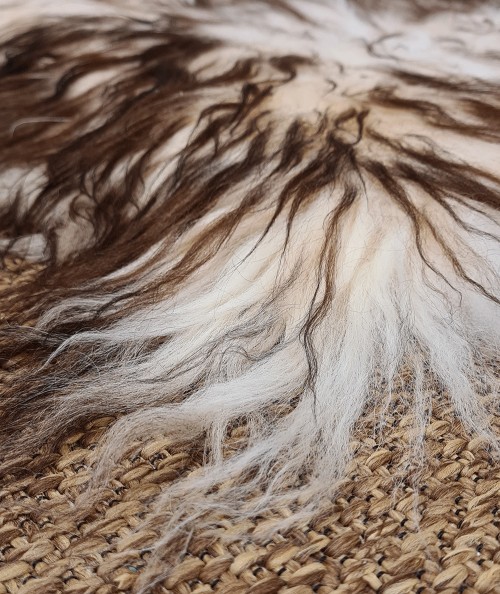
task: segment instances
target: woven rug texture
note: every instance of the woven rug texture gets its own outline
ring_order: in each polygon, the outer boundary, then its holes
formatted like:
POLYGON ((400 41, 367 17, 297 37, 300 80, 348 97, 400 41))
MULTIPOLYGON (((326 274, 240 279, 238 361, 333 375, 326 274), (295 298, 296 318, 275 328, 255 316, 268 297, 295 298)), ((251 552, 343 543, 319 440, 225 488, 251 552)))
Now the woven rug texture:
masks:
MULTIPOLYGON (((231 544, 194 534, 171 576, 151 592, 179 594, 331 594, 493 594, 500 593, 500 465, 492 460, 479 439, 467 436, 443 397, 438 399, 426 436, 427 462, 416 483, 404 477, 395 485, 394 472, 405 455, 405 443, 412 419, 399 415, 396 407, 383 433, 383 443, 377 447, 373 427, 368 421, 352 446, 356 453, 347 478, 328 512, 317 522, 258 545, 252 542, 231 544)), ((198 467, 201 461, 197 448, 174 444, 166 436, 148 443, 118 466, 113 482, 93 514, 83 521, 73 521, 60 510, 67 510, 90 478, 90 464, 95 443, 114 419, 104 418, 66 439, 57 452, 26 459, 27 476, 13 481, 4 476, 0 493, 0 594, 47 594, 61 592, 107 594, 131 591, 148 558, 148 545, 154 537, 154 531, 135 529, 148 515, 149 500, 169 481, 198 467), (126 553, 127 549, 138 551, 132 556, 126 553)), ((13 261, 2 274, 3 283, 21 282, 29 271, 13 261)), ((234 526, 221 517, 221 530, 230 533, 234 526)), ((258 522, 247 527, 248 533, 259 528, 258 522)))

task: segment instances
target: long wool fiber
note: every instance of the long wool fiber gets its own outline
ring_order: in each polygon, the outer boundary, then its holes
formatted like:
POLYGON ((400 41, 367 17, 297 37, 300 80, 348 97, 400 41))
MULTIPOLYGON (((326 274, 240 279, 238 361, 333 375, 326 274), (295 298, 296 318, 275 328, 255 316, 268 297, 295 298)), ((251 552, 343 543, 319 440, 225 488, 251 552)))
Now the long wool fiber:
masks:
MULTIPOLYGON (((414 413, 415 425, 409 433, 407 472, 423 463, 425 429, 436 394, 446 394, 464 425, 496 451, 499 444, 489 422, 498 409, 496 391, 499 337, 500 77, 500 8, 497 1, 441 0, 66 0, 0 0, 0 248, 4 262, 17 257, 34 268, 29 279, 1 292, 1 363, 8 371, 1 385, 0 455, 3 478, 27 472, 26 457, 56 445, 70 431, 104 415, 118 417, 97 448, 92 482, 74 511, 90 507, 113 475, 115 464, 136 444, 159 434, 204 450, 204 464, 198 471, 171 481, 154 501, 153 525, 159 534, 138 588, 146 593, 167 573, 193 530, 216 533, 221 516, 240 522, 286 506, 291 512, 269 527, 270 532, 294 527, 320 513, 337 488, 351 455, 350 440, 363 414, 374 410, 380 425, 396 393, 414 413), (226 449, 227 435, 238 427, 242 431, 238 447, 226 449)), ((258 538, 240 529, 233 538, 258 538)))

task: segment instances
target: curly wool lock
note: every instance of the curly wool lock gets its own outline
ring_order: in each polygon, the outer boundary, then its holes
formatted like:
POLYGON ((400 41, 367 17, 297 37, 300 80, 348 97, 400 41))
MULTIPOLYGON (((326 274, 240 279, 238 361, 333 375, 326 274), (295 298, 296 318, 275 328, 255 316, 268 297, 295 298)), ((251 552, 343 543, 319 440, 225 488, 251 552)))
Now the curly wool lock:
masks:
POLYGON ((166 573, 191 529, 212 530, 221 514, 240 519, 293 503, 295 512, 269 530, 286 529, 319 513, 336 488, 351 454, 349 440, 363 411, 377 408, 381 421, 394 389, 404 381, 408 404, 416 414, 410 449, 418 462, 435 387, 446 391, 463 423, 497 448, 482 393, 495 390, 500 318, 498 314, 500 105, 500 10, 490 2, 411 2, 377 3, 314 0, 161 2, 71 0, 63 4, 30 0, 18 7, 2 3, 0 84, 0 246, 5 257, 15 255, 41 265, 33 280, 2 293, 1 302, 6 321, 0 335, 2 357, 16 367, 12 379, 2 387, 0 442, 3 471, 18 472, 25 454, 104 414, 120 416, 99 446, 93 482, 81 505, 96 500, 131 441, 161 433, 176 439, 202 443, 207 455, 202 470, 169 484, 155 501, 156 551, 138 585, 145 591, 166 573), (237 424, 246 428, 240 449, 224 452, 226 433, 237 424))

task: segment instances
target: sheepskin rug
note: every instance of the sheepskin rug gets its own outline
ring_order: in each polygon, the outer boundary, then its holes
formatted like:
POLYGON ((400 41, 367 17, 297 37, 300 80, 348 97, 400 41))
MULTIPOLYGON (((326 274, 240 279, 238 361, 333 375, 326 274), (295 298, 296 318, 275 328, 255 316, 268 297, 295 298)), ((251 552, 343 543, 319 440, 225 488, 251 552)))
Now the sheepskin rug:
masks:
MULTIPOLYGON (((322 513, 342 479, 352 453, 351 438, 363 415, 372 410, 380 427, 397 392, 399 405, 414 413, 403 473, 417 474, 425 459, 425 429, 437 394, 446 396, 469 432, 480 436, 495 455, 499 442, 490 425, 498 410, 500 215, 500 7, 497 1, 443 0, 0 0, 0 251, 3 263, 15 259, 33 268, 26 282, 1 290, 0 364, 8 371, 0 386, 0 469, 4 478, 25 472, 21 459, 56 445, 68 432, 104 415, 117 418, 96 449, 92 483, 82 494, 75 515, 96 502, 130 444, 162 434, 203 450, 204 462, 197 472, 169 481, 154 502, 153 522, 159 535, 139 587, 145 592, 166 575, 194 529, 216 534, 220 517, 241 521, 287 505, 291 512, 268 531, 286 530, 322 513), (226 437, 238 427, 242 437, 228 449, 226 437)), ((234 539, 258 538, 241 530, 233 532, 234 539)))

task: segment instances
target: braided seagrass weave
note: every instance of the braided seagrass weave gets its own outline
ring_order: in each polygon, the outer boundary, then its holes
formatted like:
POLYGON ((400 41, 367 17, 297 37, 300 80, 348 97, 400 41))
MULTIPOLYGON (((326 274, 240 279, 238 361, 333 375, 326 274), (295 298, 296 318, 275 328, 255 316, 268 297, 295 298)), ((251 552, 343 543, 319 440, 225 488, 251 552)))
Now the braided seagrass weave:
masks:
MULTIPOLYGON (((374 440, 368 435, 363 436, 349 476, 330 512, 318 522, 260 545, 242 543, 225 546, 194 535, 183 559, 166 582, 154 591, 167 593, 282 594, 342 593, 417 594, 492 594, 500 592, 500 466, 493 466, 478 441, 467 439, 447 408, 443 406, 430 423, 427 438, 435 463, 425 471, 417 503, 423 515, 418 533, 414 519, 414 490, 404 484, 392 495, 391 464, 402 454, 401 440, 406 430, 404 419, 391 427, 384 445, 374 450, 374 440)), ((148 500, 166 481, 197 466, 196 458, 162 438, 146 445, 139 455, 122 463, 110 489, 90 520, 82 522, 58 521, 57 510, 52 518, 50 510, 71 501, 88 478, 87 463, 94 443, 110 420, 103 419, 65 442, 47 469, 9 485, 1 491, 0 550, 0 593, 5 594, 44 594, 62 592, 107 594, 130 591, 142 568, 152 532, 134 533, 134 528, 148 511, 148 500), (42 501, 47 505, 47 514, 36 513, 42 501), (122 553, 132 546, 138 551, 134 556, 122 553), (35 514, 27 511, 24 505, 32 504, 35 514)), ((232 525, 221 520, 222 529, 231 531, 232 525)))
MULTIPOLYGON (((420 474, 418 492, 409 480, 394 484, 393 472, 405 456, 406 439, 411 420, 392 411, 377 448, 369 418, 353 443, 356 452, 347 477, 330 509, 314 523, 276 537, 260 545, 245 542, 228 544, 194 533, 183 556, 169 578, 151 592, 181 594, 313 594, 372 594, 491 594, 500 593, 500 465, 492 461, 479 440, 468 437, 443 397, 438 401, 425 437, 430 463, 420 474)), ((194 471, 201 462, 199 451, 161 438, 147 443, 119 465, 111 485, 94 511, 85 520, 74 520, 64 514, 88 479, 93 447, 113 420, 105 417, 65 440, 56 452, 24 460, 31 473, 24 478, 10 482, 0 490, 0 594, 45 594, 62 592, 108 594, 131 591, 148 557, 148 544, 155 538, 154 530, 134 530, 148 514, 148 501, 170 480, 194 471)), ((29 272, 11 262, 1 279, 3 283, 22 282, 29 272)), ((246 531, 257 530, 272 518, 263 517, 247 526, 246 531)), ((221 518, 221 532, 231 532, 235 526, 221 518)), ((228 442, 239 437, 237 429, 228 442)))

